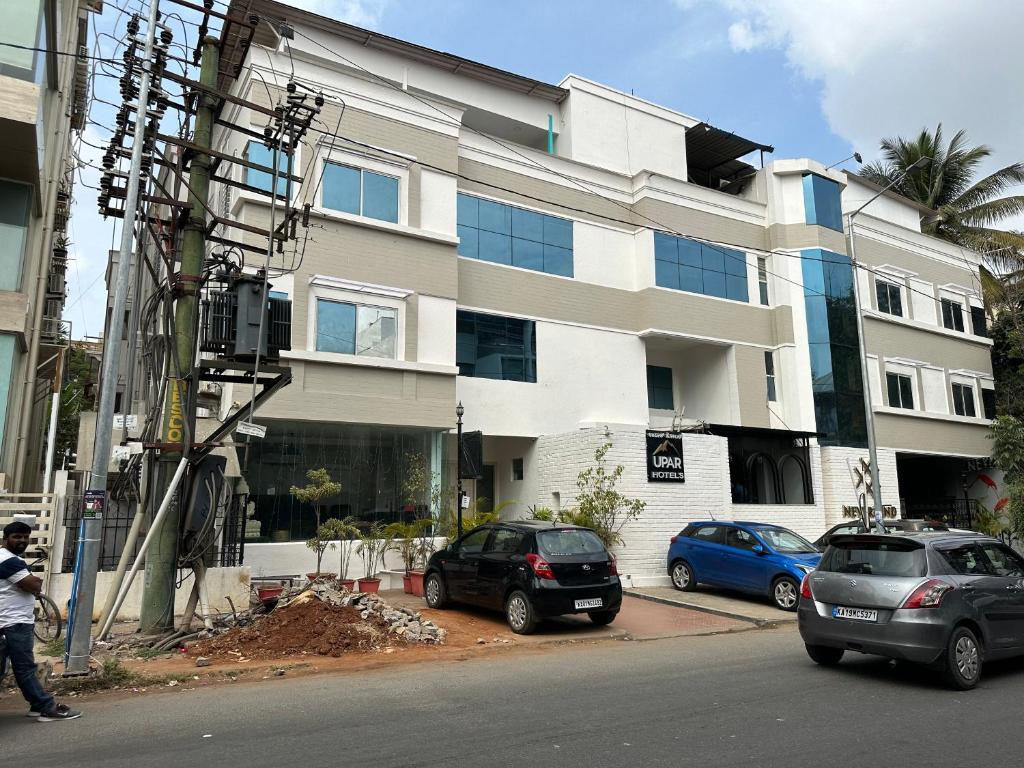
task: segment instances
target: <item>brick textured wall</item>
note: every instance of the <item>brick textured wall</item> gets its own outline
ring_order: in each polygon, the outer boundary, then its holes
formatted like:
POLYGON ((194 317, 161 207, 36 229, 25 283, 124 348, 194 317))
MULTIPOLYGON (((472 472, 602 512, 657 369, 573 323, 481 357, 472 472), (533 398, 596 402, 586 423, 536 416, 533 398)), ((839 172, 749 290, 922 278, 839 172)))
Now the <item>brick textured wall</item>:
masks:
POLYGON ((624 544, 616 548, 620 573, 634 584, 668 583, 666 557, 671 537, 692 521, 710 519, 750 519, 781 524, 815 537, 824 531, 824 509, 822 476, 817 448, 812 449, 812 480, 815 492, 815 505, 731 505, 726 438, 705 435, 684 435, 683 442, 686 483, 649 483, 646 478, 645 431, 643 426, 613 424, 587 427, 571 432, 539 437, 537 446, 538 488, 536 504, 554 507, 553 497, 557 493, 563 508, 574 504, 577 474, 593 464, 595 450, 606 441, 614 444, 607 457, 608 466, 624 465, 625 471, 617 489, 627 496, 644 500, 647 506, 638 518, 623 529, 624 544))
MULTIPOLYGON (((821 455, 821 470, 823 478, 825 507, 825 521, 828 527, 844 520, 841 508, 845 505, 858 506, 858 495, 855 489, 851 468, 858 466, 861 458, 868 459, 868 449, 837 447, 824 447, 820 449, 821 455)), ((880 448, 878 454, 881 475, 883 504, 895 506, 900 510, 896 456, 895 450, 880 448)))

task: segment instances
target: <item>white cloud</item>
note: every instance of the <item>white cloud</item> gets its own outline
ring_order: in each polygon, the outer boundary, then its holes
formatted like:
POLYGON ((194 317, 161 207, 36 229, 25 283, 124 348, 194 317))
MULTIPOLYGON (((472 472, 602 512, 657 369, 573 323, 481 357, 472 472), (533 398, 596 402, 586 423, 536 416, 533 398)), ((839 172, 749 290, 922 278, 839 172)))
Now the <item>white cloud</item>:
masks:
POLYGON ((383 14, 391 0, 291 0, 291 4, 318 14, 340 21, 362 27, 374 29, 379 27, 383 14))
POLYGON ((783 50, 790 65, 805 78, 821 83, 821 107, 833 131, 869 158, 877 155, 880 137, 913 134, 942 122, 947 140, 957 129, 966 129, 973 144, 989 144, 996 152, 987 167, 988 171, 1024 158, 1024 106, 1020 86, 1024 65, 1024 48, 1019 43, 1019 34, 1024 25, 1024 4, 1014 0, 991 0, 982 4, 957 0, 905 0, 886 4, 865 0, 717 0, 729 12, 729 40, 736 53, 768 48, 783 50))

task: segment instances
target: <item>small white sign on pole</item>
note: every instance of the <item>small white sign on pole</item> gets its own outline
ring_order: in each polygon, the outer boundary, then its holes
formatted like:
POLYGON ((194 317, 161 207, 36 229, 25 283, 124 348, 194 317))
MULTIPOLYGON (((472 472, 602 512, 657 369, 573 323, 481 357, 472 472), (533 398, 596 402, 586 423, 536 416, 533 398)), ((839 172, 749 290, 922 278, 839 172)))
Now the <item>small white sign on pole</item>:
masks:
POLYGON ((238 424, 236 428, 236 432, 243 435, 253 436, 261 439, 266 436, 267 427, 244 421, 238 424))
POLYGON ((134 430, 138 428, 138 415, 134 414, 115 414, 113 420, 113 425, 115 429, 123 429, 134 430))

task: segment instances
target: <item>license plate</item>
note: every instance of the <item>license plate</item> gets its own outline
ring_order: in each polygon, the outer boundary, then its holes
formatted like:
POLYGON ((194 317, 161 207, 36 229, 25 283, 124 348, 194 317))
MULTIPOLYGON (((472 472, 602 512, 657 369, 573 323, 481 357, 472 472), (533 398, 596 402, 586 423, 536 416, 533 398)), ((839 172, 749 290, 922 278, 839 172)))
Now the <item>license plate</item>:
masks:
POLYGON ((575 609, 579 610, 582 609, 601 608, 603 604, 602 598, 596 598, 594 599, 581 599, 575 601, 575 609))
POLYGON ((864 621, 877 621, 877 610, 872 610, 837 606, 832 608, 832 614, 833 618, 837 618, 850 619, 864 621))

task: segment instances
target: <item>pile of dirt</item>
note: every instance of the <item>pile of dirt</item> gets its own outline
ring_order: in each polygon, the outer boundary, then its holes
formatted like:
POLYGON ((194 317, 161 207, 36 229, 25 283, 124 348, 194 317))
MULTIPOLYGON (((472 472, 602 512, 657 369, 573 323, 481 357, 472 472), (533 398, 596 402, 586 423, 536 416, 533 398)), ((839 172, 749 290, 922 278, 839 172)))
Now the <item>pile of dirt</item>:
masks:
POLYGON ((369 615, 364 618, 363 613, 355 607, 335 605, 308 595, 307 599, 297 599, 248 626, 233 628, 222 634, 189 645, 186 652, 193 657, 205 657, 213 661, 238 661, 254 659, 270 659, 300 655, 316 655, 338 657, 347 652, 379 650, 391 646, 407 644, 405 640, 391 632, 389 622, 380 616, 369 615))

